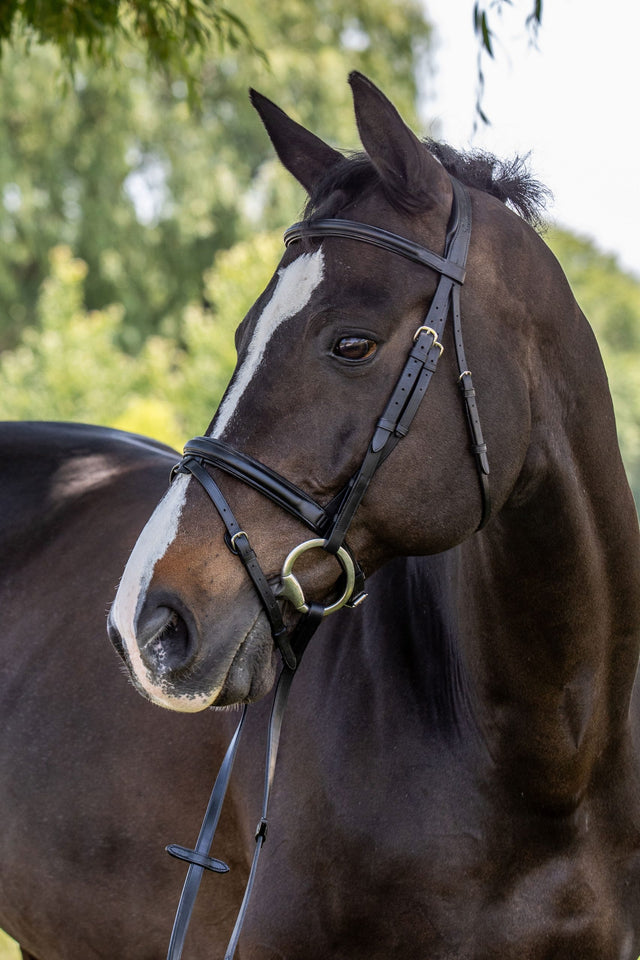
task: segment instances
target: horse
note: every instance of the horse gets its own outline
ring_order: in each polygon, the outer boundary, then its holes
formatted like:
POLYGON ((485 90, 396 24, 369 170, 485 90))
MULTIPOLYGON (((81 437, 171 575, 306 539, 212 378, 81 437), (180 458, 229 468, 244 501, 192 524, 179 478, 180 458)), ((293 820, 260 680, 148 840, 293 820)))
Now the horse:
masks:
POLYGON ((350 77, 364 155, 345 158, 254 92, 253 100, 282 162, 310 193, 310 204, 270 285, 238 330, 238 367, 206 438, 188 444, 185 458, 141 438, 75 425, 8 424, 0 429, 5 506, 0 532, 5 653, 1 696, 3 751, 0 921, 36 960, 163 957, 182 875, 161 851, 166 840, 194 838, 212 773, 235 726, 234 705, 252 701, 213 852, 231 866, 229 874, 207 878, 186 943, 190 958, 205 960, 224 950, 249 868, 262 780, 260 736, 275 675, 305 619, 330 610, 294 672, 269 814, 269 833, 238 948, 239 958, 378 958, 392 953, 443 960, 635 959, 640 949, 637 769, 638 527, 618 450, 610 398, 596 342, 554 258, 534 230, 503 201, 526 203, 523 181, 487 177, 487 165, 420 142, 373 83, 356 73, 350 77), (429 387, 409 419, 379 417, 409 375, 407 355, 429 387), (445 310, 462 321, 470 370, 456 362, 457 323, 425 321, 446 276, 445 310), (109 634, 142 698, 125 681, 103 634, 105 613, 122 567, 126 567, 109 615, 109 634), (395 448, 359 486, 374 433, 395 448), (300 538, 328 520, 323 551, 300 538), (267 590, 271 590, 287 631, 281 634, 267 590), (335 535, 346 516, 349 541, 335 535))
MULTIPOLYGON (((289 666, 299 624, 357 600, 339 614, 342 634, 327 616, 300 665, 292 689, 269 819, 270 829, 238 948, 242 960, 408 957, 441 960, 635 960, 640 950, 640 793, 638 779, 638 701, 634 691, 640 623, 639 540, 636 514, 618 449, 611 400, 598 346, 559 265, 536 230, 507 204, 519 191, 486 175, 486 167, 421 142, 374 83, 354 72, 350 79, 363 154, 345 157, 255 91, 251 96, 282 163, 310 195, 303 221, 287 231, 288 244, 273 279, 237 331, 238 365, 206 436, 190 441, 174 479, 131 552, 110 615, 109 632, 141 694, 170 710, 187 713, 257 701, 272 688, 280 655, 289 666), (382 578, 363 604, 362 576, 382 578)), ((244 762, 237 778, 252 783, 251 765, 244 762)))
MULTIPOLYGON (((167 484, 178 453, 143 437, 81 423, 0 423, 0 465, 3 508, 0 530, 1 597, 4 620, 0 682, 0 811, 0 924, 21 944, 23 960, 159 960, 165 956, 184 872, 163 853, 167 841, 194 840, 211 783, 237 719, 228 711, 175 715, 152 705, 134 691, 105 635, 105 617, 125 560, 167 484)), ((400 557, 367 583, 372 602, 360 623, 342 611, 322 628, 365 644, 385 627, 394 636, 401 616, 407 644, 413 632, 416 654, 423 634, 431 636, 431 652, 424 651, 425 712, 436 725, 447 721, 450 709, 429 663, 448 669, 451 638, 443 613, 437 565, 429 577, 423 563, 434 565, 440 559, 406 560, 400 557), (418 587, 422 598, 416 610, 411 596, 418 587)), ((186 945, 188 958, 207 960, 229 935, 246 876, 247 825, 259 803, 259 770, 267 700, 253 706, 236 764, 243 775, 231 786, 215 849, 231 867, 231 874, 203 882, 186 945)), ((401 683, 416 682, 406 671, 412 659, 407 656, 401 683)))
MULTIPOLYGON (((1 596, 3 619, 0 683, 0 810, 0 925, 20 943, 24 960, 78 960, 92 956, 104 960, 155 960, 165 955, 182 876, 163 851, 166 843, 197 831, 200 814, 233 717, 220 716, 214 728, 207 715, 179 717, 150 706, 125 681, 120 661, 106 638, 105 619, 125 558, 163 491, 176 453, 143 437, 80 424, 3 423, 0 432, 3 512, 0 527, 1 596)), ((209 942, 220 922, 203 886, 203 903, 196 912, 190 945, 194 958, 209 958, 209 942)), ((232 820, 224 832, 233 842, 225 855, 238 864, 233 847, 242 845, 232 820)), ((225 896, 241 881, 232 875, 225 896)))

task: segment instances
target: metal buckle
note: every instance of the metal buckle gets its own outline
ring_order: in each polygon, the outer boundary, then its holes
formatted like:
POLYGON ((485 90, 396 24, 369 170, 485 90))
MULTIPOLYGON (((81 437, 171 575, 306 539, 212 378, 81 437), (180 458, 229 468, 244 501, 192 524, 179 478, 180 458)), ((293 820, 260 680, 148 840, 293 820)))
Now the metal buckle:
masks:
POLYGON ((240 552, 236 544, 237 538, 244 536, 247 542, 247 546, 251 547, 247 533, 243 530, 239 530, 231 536, 227 530, 224 535, 224 540, 230 552, 236 556, 240 556, 240 552))
MULTIPOLYGON (((284 562, 281 577, 282 583, 279 594, 286 599, 300 612, 307 613, 309 609, 301 585, 293 573, 293 567, 297 559, 306 551, 316 548, 323 548, 327 541, 318 537, 302 543, 297 546, 289 553, 284 562)), ((338 610, 346 604, 351 596, 355 583, 355 570, 353 561, 346 549, 340 547, 335 555, 346 576, 346 583, 342 596, 334 603, 324 608, 323 613, 323 618, 338 610)))
POLYGON ((433 342, 430 349, 434 347, 434 346, 438 348, 441 356, 444 351, 444 346, 439 340, 437 332, 432 327, 421 325, 423 326, 418 327, 413 337, 413 341, 416 342, 421 333, 427 333, 433 337, 433 342))

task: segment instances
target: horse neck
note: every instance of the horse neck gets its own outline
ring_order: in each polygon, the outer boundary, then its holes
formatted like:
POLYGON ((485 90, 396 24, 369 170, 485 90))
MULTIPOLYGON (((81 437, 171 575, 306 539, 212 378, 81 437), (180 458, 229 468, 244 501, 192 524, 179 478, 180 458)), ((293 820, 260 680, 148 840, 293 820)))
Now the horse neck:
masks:
POLYGON ((448 742, 463 739, 468 728, 466 721, 469 711, 465 680, 457 642, 456 589, 459 551, 455 549, 435 556, 395 558, 367 580, 368 600, 357 609, 329 619, 323 630, 324 639, 317 648, 322 664, 322 676, 313 678, 313 685, 323 692, 334 691, 338 701, 342 702, 348 689, 349 709, 367 718, 369 737, 373 726, 384 731, 389 724, 398 728, 408 723, 419 740, 444 737, 448 742))
POLYGON ((492 757, 518 791, 554 808, 573 807, 593 781, 599 759, 621 746, 627 726, 629 703, 638 657, 640 614, 639 543, 637 517, 620 457, 606 379, 598 358, 585 369, 595 371, 578 397, 571 394, 562 378, 538 392, 537 403, 546 406, 545 415, 534 403, 532 439, 524 469, 512 496, 486 530, 463 545, 461 573, 468 599, 461 607, 461 640, 472 679, 478 723, 492 757))

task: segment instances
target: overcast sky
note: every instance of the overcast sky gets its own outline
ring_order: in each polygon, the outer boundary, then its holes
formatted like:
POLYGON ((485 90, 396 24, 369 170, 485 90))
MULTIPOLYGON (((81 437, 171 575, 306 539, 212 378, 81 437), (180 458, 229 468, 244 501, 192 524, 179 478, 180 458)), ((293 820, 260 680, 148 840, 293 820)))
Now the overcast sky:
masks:
POLYGON ((431 21, 436 27, 436 72, 432 78, 424 78, 425 98, 424 117, 438 121, 437 135, 457 147, 479 146, 501 156, 530 152, 531 171, 551 189, 555 198, 548 209, 553 220, 595 240, 600 249, 616 254, 622 266, 640 276, 640 5, 636 0, 543 0, 543 21, 536 48, 531 48, 525 36, 524 21, 533 0, 513 0, 511 9, 505 4, 505 15, 496 21, 496 62, 485 62, 487 79, 484 106, 492 126, 481 128, 473 136, 477 46, 472 27, 473 0, 424 0, 431 21))

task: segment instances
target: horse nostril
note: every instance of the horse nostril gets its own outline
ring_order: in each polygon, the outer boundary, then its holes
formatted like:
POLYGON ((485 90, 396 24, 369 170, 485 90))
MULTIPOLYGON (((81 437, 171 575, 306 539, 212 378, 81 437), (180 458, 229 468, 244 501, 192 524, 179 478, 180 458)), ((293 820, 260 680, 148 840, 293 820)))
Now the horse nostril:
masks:
POLYGON ((167 674, 185 666, 191 657, 191 645, 189 631, 184 619, 174 610, 160 605, 146 619, 139 621, 137 638, 142 658, 148 666, 158 675, 167 674))

